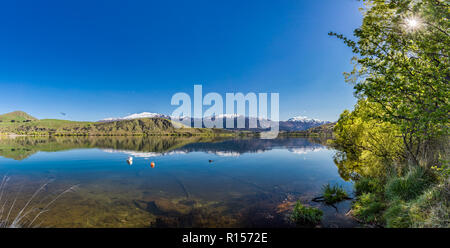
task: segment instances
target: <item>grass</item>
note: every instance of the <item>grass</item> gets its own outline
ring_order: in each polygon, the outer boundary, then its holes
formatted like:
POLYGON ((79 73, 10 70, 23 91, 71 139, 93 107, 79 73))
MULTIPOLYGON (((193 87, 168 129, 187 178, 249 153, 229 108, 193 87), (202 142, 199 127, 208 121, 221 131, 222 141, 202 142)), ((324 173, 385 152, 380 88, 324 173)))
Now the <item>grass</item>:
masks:
POLYGON ((311 207, 304 206, 300 201, 296 201, 298 202, 295 204, 293 212, 291 217, 293 221, 297 224, 315 225, 320 223, 321 220, 323 215, 323 212, 319 209, 311 207))
POLYGON ((386 223, 386 227, 391 228, 407 228, 411 226, 412 222, 409 213, 410 208, 407 203, 401 200, 396 200, 392 202, 391 201, 389 209, 388 207, 383 215, 383 217, 386 223))
POLYGON ((397 199, 407 201, 412 200, 416 198, 420 195, 429 187, 436 182, 436 178, 427 170, 422 167, 417 167, 409 171, 404 177, 393 177, 387 182, 386 189, 385 193, 387 198, 392 201, 397 199))
POLYGON ((450 228, 450 183, 448 180, 443 183, 437 184, 424 191, 422 195, 421 195, 411 203, 410 211, 410 215, 412 220, 412 227, 441 227, 450 228))
POLYGON ((450 206, 449 202, 450 198, 450 186, 448 182, 440 184, 434 185, 425 190, 418 196, 414 199, 409 201, 401 200, 397 198, 391 202, 389 208, 385 211, 384 216, 386 223, 386 227, 395 228, 405 228, 409 227, 428 228, 450 228, 450 206))
POLYGON ((359 196, 357 200, 353 204, 352 208, 353 210, 353 214, 359 219, 367 223, 382 224, 385 222, 382 216, 384 210, 385 210, 386 206, 383 201, 380 197, 373 193, 364 193, 359 196))
POLYGON ((402 176, 393 176, 388 179, 385 184, 381 180, 372 178, 362 178, 355 183, 355 189, 357 194, 357 198, 352 207, 354 216, 365 222, 381 225, 390 228, 433 227, 439 227, 450 228, 450 185, 447 178, 439 180, 437 175, 433 171, 417 166, 412 169, 402 176))
POLYGON ((334 204, 338 202, 342 201, 349 198, 348 195, 344 189, 339 185, 335 185, 325 184, 322 189, 323 191, 323 198, 325 203, 328 204, 334 204))
POLYGON ((37 120, 35 117, 31 116, 26 113, 22 111, 16 111, 9 113, 0 115, 0 122, 10 122, 8 123, 15 122, 20 122, 37 120))
POLYGON ((15 196, 14 199, 8 200, 6 187, 10 179, 9 177, 4 176, 0 183, 0 228, 27 228, 38 227, 40 226, 39 219, 43 214, 49 211, 53 203, 66 193, 74 191, 77 186, 73 186, 57 195, 47 203, 44 202, 45 197, 38 196, 51 182, 44 183, 41 187, 37 189, 21 208, 17 205, 18 201, 18 195, 15 196), (40 202, 38 198, 41 198, 40 202))

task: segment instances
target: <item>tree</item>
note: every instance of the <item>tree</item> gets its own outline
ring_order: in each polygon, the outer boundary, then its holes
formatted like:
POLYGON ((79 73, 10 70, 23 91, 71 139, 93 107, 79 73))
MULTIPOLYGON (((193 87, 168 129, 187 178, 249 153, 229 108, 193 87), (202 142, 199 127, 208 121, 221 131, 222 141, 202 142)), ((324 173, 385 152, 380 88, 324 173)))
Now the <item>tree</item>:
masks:
POLYGON ((335 156, 334 160, 338 168, 340 175, 346 180, 356 180, 360 177, 368 177, 384 179, 388 172, 395 168, 397 164, 405 159, 404 148, 400 135, 400 130, 396 125, 375 119, 371 116, 378 115, 383 111, 378 103, 371 103, 364 99, 360 99, 352 112, 344 111, 340 117, 334 128, 335 138, 333 144, 338 151, 335 156))
POLYGON ((354 84, 355 94, 358 98, 365 99, 370 103, 375 103, 382 109, 372 117, 390 123, 399 127, 404 145, 414 163, 419 164, 427 155, 428 148, 439 137, 448 136, 450 106, 449 101, 450 88, 449 81, 450 77, 449 54, 450 43, 449 30, 449 23, 450 9, 447 1, 439 0, 363 0, 366 6, 362 26, 354 31, 356 42, 340 34, 330 33, 330 35, 340 38, 353 50, 355 66, 353 71, 345 74, 347 81, 354 84))

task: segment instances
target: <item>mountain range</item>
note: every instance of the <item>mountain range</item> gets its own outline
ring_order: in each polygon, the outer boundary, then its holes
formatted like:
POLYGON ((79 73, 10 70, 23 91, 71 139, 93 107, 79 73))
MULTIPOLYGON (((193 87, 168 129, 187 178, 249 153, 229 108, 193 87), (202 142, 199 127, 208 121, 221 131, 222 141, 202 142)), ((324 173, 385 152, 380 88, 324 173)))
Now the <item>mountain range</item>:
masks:
MULTIPOLYGON (((303 131, 312 128, 327 124, 332 122, 316 119, 310 118, 303 116, 299 116, 290 118, 286 121, 279 121, 279 129, 282 131, 303 131)), ((114 118, 108 118, 100 120, 99 122, 106 122, 126 120, 145 118, 161 118, 170 119, 170 116, 164 114, 147 112, 138 113, 129 115, 124 117, 114 118)), ((266 122, 270 120, 268 120, 252 117, 245 117, 245 128, 226 128, 224 129, 237 130, 246 130, 261 131, 268 129, 263 127, 262 122, 266 122), (254 121, 258 124, 258 128, 254 129, 249 129, 249 122, 254 121)), ((237 127, 237 119, 241 116, 234 114, 225 114, 217 117, 217 118, 222 117, 223 119, 223 127, 226 127, 226 119, 233 119, 235 123, 234 127, 237 127)), ((191 118, 192 127, 195 120, 194 118, 191 118)), ((212 117, 212 121, 216 118, 212 117)))
MULTIPOLYGON (((0 115, 0 133, 26 134, 41 135, 116 135, 167 134, 188 135, 215 135, 221 133, 230 133, 226 131, 264 131, 268 130, 270 120, 261 119, 252 117, 245 117, 245 128, 230 128, 217 129, 201 128, 183 128, 179 129, 175 128, 180 123, 170 121, 170 116, 162 114, 146 112, 134 114, 118 118, 109 118, 94 122, 85 122, 51 119, 42 119, 40 120, 21 111, 17 111, 0 115), (249 123, 253 122, 257 123, 257 128, 249 128, 249 123)), ((310 130, 316 128, 320 132, 331 128, 321 128, 329 125, 333 126, 331 122, 299 116, 285 121, 279 121, 279 131, 292 132, 310 130)), ((226 121, 232 119, 236 127, 238 119, 244 116, 232 115, 223 115, 223 127, 226 127, 226 121)), ((190 119, 192 127, 195 121, 195 118, 185 117, 190 119)))

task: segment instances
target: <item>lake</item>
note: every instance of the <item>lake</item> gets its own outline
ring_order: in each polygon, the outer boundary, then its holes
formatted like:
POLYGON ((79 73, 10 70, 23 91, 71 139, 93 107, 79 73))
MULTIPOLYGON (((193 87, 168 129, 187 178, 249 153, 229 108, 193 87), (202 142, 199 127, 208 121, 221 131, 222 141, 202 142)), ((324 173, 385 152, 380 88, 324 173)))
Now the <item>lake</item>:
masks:
POLYGON ((294 204, 298 200, 305 204, 324 210, 323 227, 354 227, 358 224, 344 214, 350 209, 350 201, 344 201, 333 207, 310 201, 320 195, 321 187, 327 183, 338 184, 351 194, 352 184, 341 179, 333 159, 334 151, 319 140, 300 138, 286 138, 270 140, 254 139, 221 139, 194 137, 187 138, 165 137, 26 137, 7 138, 0 138, 0 176, 7 178, 2 187, 3 194, 0 203, 5 206, 0 219, 0 224, 5 222, 7 215, 10 222, 25 207, 21 214, 28 213, 16 226, 51 227, 291 227, 296 226, 288 219, 294 204))

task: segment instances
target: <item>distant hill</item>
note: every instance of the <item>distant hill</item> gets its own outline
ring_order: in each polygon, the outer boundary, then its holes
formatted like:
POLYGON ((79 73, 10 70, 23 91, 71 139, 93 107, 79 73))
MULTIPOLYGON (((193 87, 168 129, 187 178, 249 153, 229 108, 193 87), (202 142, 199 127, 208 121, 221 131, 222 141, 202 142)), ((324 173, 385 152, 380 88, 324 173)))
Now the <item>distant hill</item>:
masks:
POLYGON ((328 139, 333 139, 334 137, 333 130, 336 123, 332 123, 328 123, 318 126, 312 127, 306 130, 292 131, 281 131, 279 137, 308 137, 312 138, 316 137, 320 139, 320 143, 325 145, 326 144, 328 139))
POLYGON ((0 116, 0 122, 26 122, 38 120, 38 119, 22 111, 15 111, 13 112, 8 113, 1 115, 0 116))
POLYGON ((311 128, 307 130, 308 133, 312 133, 321 134, 332 135, 333 133, 334 126, 336 125, 336 122, 332 122, 334 123, 329 123, 325 124, 315 127, 311 128))
POLYGON ((287 121, 281 121, 280 124, 280 130, 285 131, 302 131, 306 130, 326 124, 330 123, 331 122, 312 118, 309 118, 305 116, 299 116, 288 119, 287 121))
POLYGON ((95 136, 140 135, 169 135, 184 136, 201 135, 203 136, 226 135, 230 133, 225 130, 211 129, 206 128, 202 129, 194 128, 175 128, 181 124, 162 118, 152 118, 130 119, 106 122, 84 122, 63 120, 51 119, 43 119, 39 120, 21 111, 1 115, 0 129, 0 133, 27 135, 52 135, 56 136, 71 135, 81 135, 86 136, 91 135, 95 136))

